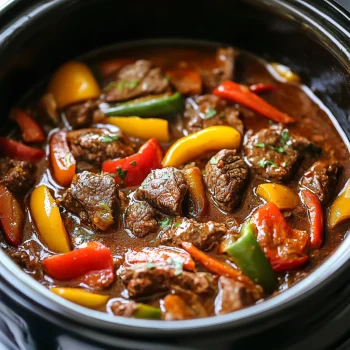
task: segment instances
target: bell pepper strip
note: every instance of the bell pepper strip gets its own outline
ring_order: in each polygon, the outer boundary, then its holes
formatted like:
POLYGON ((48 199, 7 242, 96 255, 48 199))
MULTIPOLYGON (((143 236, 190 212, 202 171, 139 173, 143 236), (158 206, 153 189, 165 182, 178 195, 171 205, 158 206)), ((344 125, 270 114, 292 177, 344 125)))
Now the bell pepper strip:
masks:
POLYGON ((330 207, 329 211, 328 222, 328 227, 331 229, 335 228, 336 226, 345 221, 350 219, 350 178, 345 185, 343 189, 339 194, 330 207))
POLYGON ((58 184, 62 186, 68 186, 70 185, 75 174, 76 168, 76 162, 73 156, 70 151, 67 141, 67 133, 64 129, 56 133, 51 137, 50 142, 50 158, 51 166, 53 171, 53 175, 58 184))
POLYGON ((222 275, 242 282, 249 286, 253 287, 254 283, 239 270, 235 270, 232 266, 205 253, 196 248, 192 243, 182 241, 181 244, 182 248, 188 252, 193 258, 197 260, 211 272, 218 275, 222 275))
POLYGON ((282 272, 297 268, 303 264, 308 260, 308 256, 304 253, 309 243, 309 235, 304 231, 294 230, 289 226, 284 217, 278 208, 274 203, 270 202, 259 208, 251 217, 251 223, 255 225, 257 236, 257 241, 264 252, 272 267, 275 272, 282 272))
POLYGON ((10 119, 16 122, 21 130, 23 140, 28 143, 44 142, 46 138, 44 132, 34 119, 21 109, 17 108, 13 108, 10 112, 10 119))
POLYGON ((173 70, 167 70, 165 73, 167 77, 168 77, 170 81, 181 94, 186 95, 197 95, 201 94, 202 88, 202 81, 200 75, 195 71, 187 69, 175 69, 173 70))
POLYGON ((255 237, 253 226, 248 222, 243 225, 240 238, 227 248, 226 252, 233 259, 235 263, 241 270, 241 271, 253 281, 261 286, 268 293, 274 291, 277 285, 277 279, 271 266, 255 237))
POLYGON ((298 205, 299 202, 298 197, 293 191, 292 189, 286 186, 278 184, 270 183, 264 183, 266 184, 261 184, 257 187, 256 191, 257 195, 258 195, 268 202, 273 202, 280 210, 287 209, 295 209, 298 205))
POLYGON ((250 91, 248 87, 235 83, 231 81, 226 81, 218 86, 213 92, 213 94, 219 97, 245 106, 278 123, 282 123, 286 124, 295 122, 295 119, 285 113, 282 112, 270 104, 254 93, 250 91))
POLYGON ((102 112, 107 116, 128 116, 151 117, 173 113, 180 112, 183 108, 184 102, 183 98, 181 94, 177 92, 178 93, 172 94, 167 93, 160 95, 152 95, 140 98, 135 99, 127 102, 118 104, 114 106, 110 106, 106 108, 101 108, 102 112))
POLYGON ((276 85, 275 84, 263 83, 258 83, 256 84, 250 85, 249 90, 250 88, 250 91, 256 94, 268 92, 272 92, 277 90, 278 89, 276 85))
POLYGON ((288 82, 300 82, 301 79, 300 78, 296 73, 292 72, 290 68, 286 66, 279 63, 274 62, 270 64, 271 66, 274 70, 279 76, 280 77, 284 79, 288 82))
POLYGON ((54 293, 60 296, 65 299, 85 307, 96 309, 103 306, 108 302, 109 296, 107 295, 95 294, 80 288, 59 287, 55 287, 50 289, 54 293))
POLYGON ((210 151, 218 151, 225 148, 230 149, 235 149, 239 148, 241 141, 241 134, 234 128, 227 126, 212 126, 181 138, 172 145, 167 152, 163 160, 163 166, 166 167, 171 166, 178 167, 210 151))
POLYGON ((301 189, 301 195, 304 205, 307 207, 310 224, 310 246, 313 248, 320 248, 323 241, 324 221, 323 209, 319 199, 315 194, 310 191, 306 189, 301 189))
POLYGON ((21 244, 22 233, 24 225, 24 214, 22 209, 19 203, 14 196, 5 186, 0 184, 0 221, 3 233, 6 240, 9 244, 17 246, 21 244))
POLYGON ((149 140, 139 149, 138 153, 125 158, 105 161, 102 164, 102 171, 115 174, 115 180, 117 184, 123 185, 126 187, 139 186, 151 171, 162 167, 161 163, 163 156, 163 151, 156 139, 154 138, 149 140))
POLYGON ((193 201, 195 208, 195 218, 198 219, 205 214, 207 207, 207 199, 205 191, 202 177, 202 173, 198 167, 192 167, 185 170, 184 173, 185 177, 186 177, 189 188, 189 193, 193 201))
POLYGON ((0 153, 3 155, 20 160, 28 161, 30 162, 34 162, 38 161, 43 158, 45 154, 44 150, 37 148, 33 148, 9 138, 4 137, 0 137, 0 153))
POLYGON ((67 281, 79 278, 79 280, 87 284, 91 287, 95 287, 99 279, 102 279, 103 286, 106 287, 112 283, 115 279, 114 265, 112 255, 109 249, 102 244, 94 241, 81 245, 79 248, 67 253, 52 256, 43 260, 43 263, 46 273, 53 278, 63 281, 67 281))
POLYGON ((45 185, 41 185, 33 190, 30 197, 30 203, 29 203, 31 215, 39 234, 40 239, 45 243, 49 250, 59 253, 65 253, 70 251, 70 241, 62 220, 59 209, 49 190, 45 185))
POLYGON ((167 120, 158 118, 150 118, 128 117, 109 117, 98 122, 105 123, 114 125, 121 129, 125 133, 132 137, 143 139, 147 139, 154 138, 161 142, 168 142, 170 137, 169 134, 169 124, 167 120))
POLYGON ((160 308, 141 303, 137 303, 135 312, 132 315, 132 317, 142 319, 161 319, 162 313, 160 308))
POLYGON ((84 63, 75 61, 71 61, 62 65, 54 74, 48 85, 47 92, 53 94, 59 108, 65 107, 71 104, 91 99, 95 99, 99 97, 101 92, 99 87, 89 67, 84 63))

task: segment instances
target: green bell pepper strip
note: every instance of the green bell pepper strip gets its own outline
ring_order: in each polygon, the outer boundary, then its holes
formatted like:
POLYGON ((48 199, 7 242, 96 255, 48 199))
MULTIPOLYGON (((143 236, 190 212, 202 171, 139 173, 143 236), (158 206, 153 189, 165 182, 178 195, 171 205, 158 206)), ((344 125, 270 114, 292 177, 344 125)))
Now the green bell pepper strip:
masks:
POLYGON ((161 319, 161 314, 162 316, 161 310, 160 308, 151 306, 146 304, 138 303, 135 311, 132 316, 135 318, 146 319, 161 319))
POLYGON ((178 112, 182 110, 184 103, 183 96, 178 92, 172 95, 168 94, 152 96, 149 96, 122 103, 106 108, 102 108, 102 112, 107 116, 131 116, 150 117, 167 114, 178 112))
POLYGON ((240 268, 245 275, 255 282, 262 286, 265 292, 271 292, 277 287, 277 280, 270 264, 255 237, 252 224, 248 222, 249 223, 245 223, 241 231, 241 236, 238 240, 228 247, 226 251, 228 255, 230 255, 234 261, 240 268))

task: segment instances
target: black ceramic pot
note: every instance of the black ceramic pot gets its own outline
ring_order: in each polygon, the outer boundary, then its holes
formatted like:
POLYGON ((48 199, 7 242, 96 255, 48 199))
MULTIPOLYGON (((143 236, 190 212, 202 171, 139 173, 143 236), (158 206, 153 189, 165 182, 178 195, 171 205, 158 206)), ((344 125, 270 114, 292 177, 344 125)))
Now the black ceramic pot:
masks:
MULTIPOLYGON (((349 147, 350 129, 350 16, 330 1, 291 0, 203 1, 167 1, 163 0, 131 1, 96 0, 60 0, 42 1, 16 0, 0 11, 0 114, 2 118, 2 132, 6 133, 6 115, 10 106, 29 89, 63 62, 97 48, 126 41, 154 38, 170 38, 197 39, 223 42, 252 52, 269 60, 285 63, 300 75, 335 117, 333 121, 349 147)), ((261 304, 224 316, 187 321, 169 322, 137 320, 114 317, 74 305, 50 292, 21 271, 4 253, 0 250, 0 284, 2 303, 0 307, 0 343, 11 349, 103 349, 107 348, 130 349, 246 349, 259 347, 273 349, 350 349, 350 237, 348 236, 337 250, 311 275, 287 291, 261 304), (19 322, 18 315, 24 323, 19 322)))

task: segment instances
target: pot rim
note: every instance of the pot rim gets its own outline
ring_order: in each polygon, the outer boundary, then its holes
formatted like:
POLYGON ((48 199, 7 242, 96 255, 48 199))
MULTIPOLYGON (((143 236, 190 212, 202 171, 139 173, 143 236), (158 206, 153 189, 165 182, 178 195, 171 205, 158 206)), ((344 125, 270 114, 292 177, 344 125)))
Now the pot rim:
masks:
MULTIPOLYGON (((112 331, 117 329, 128 334, 137 332, 145 336, 151 331, 152 336, 159 334, 163 335, 190 332, 194 330, 203 332, 216 329, 223 326, 230 327, 243 327, 251 322, 270 318, 278 313, 285 314, 303 300, 311 297, 316 291, 324 290, 340 277, 349 266, 350 235, 346 236, 341 244, 331 256, 319 267, 308 276, 291 288, 276 296, 256 305, 229 314, 198 319, 172 322, 132 319, 110 315, 99 311, 91 310, 68 301, 51 292, 23 271, 0 248, 0 274, 7 283, 0 282, 6 290, 6 283, 16 289, 22 304, 24 299, 40 308, 43 312, 44 317, 51 318, 53 313, 87 326, 99 328, 112 331)), ((350 35, 348 31, 330 17, 325 9, 321 10, 310 4, 305 0, 297 0, 292 3, 281 0, 261 0, 259 5, 273 12, 284 10, 284 16, 292 15, 295 21, 302 22, 316 38, 324 40, 324 45, 338 60, 349 73, 350 71, 350 48, 342 38, 350 35), (328 21, 333 31, 323 27, 322 21, 328 21)), ((70 0, 54 0, 49 2, 41 2, 36 6, 29 8, 18 18, 13 21, 0 35, 0 47, 7 41, 11 39, 13 32, 38 16, 43 16, 47 11, 56 9, 70 0)), ((327 113, 349 150, 350 150, 350 142, 336 119, 320 100, 319 102, 327 113)), ((325 0, 325 5, 334 7, 345 20, 349 20, 348 15, 337 5, 325 0)), ((16 296, 11 293, 8 297, 16 299, 16 296)), ((36 308, 31 307, 31 311, 36 312, 36 308)))

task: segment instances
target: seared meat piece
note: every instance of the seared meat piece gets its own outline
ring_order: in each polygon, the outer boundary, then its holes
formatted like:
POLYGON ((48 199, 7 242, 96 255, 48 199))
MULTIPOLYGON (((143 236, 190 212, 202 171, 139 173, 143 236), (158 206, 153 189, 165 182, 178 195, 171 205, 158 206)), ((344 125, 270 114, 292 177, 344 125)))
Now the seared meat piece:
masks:
POLYGON ((227 125, 236 128, 242 135, 244 128, 243 123, 239 117, 240 113, 238 109, 228 106, 227 102, 214 95, 209 94, 200 96, 192 98, 193 97, 187 99, 184 114, 185 128, 191 133, 199 131, 207 127, 217 125, 227 125))
POLYGON ((102 114, 98 107, 100 101, 96 100, 89 100, 82 103, 75 104, 68 107, 64 110, 66 118, 68 122, 72 128, 78 128, 89 127, 93 122, 93 117, 102 114))
POLYGON ((247 183, 249 175, 249 168, 242 158, 236 154, 236 150, 231 150, 223 149, 214 156, 206 165, 204 178, 208 189, 211 194, 214 201, 219 207, 221 209, 227 212, 232 211, 238 204, 241 197, 242 191, 247 183))
POLYGON ((90 223, 95 227, 103 231, 107 230, 111 226, 115 223, 117 219, 116 214, 119 204, 118 190, 112 177, 106 173, 96 174, 85 171, 74 176, 72 183, 69 189, 66 190, 59 202, 63 206, 68 210, 78 215, 82 220, 90 223))
POLYGON ((148 234, 157 232, 159 227, 156 219, 157 213, 155 209, 148 203, 143 201, 144 202, 135 202, 129 205, 126 209, 124 220, 125 220, 125 228, 129 229, 134 235, 141 238, 147 236, 148 234))
POLYGON ((96 166, 100 166, 103 161, 107 159, 120 158, 127 157, 135 152, 133 143, 131 143, 121 131, 114 133, 107 129, 103 128, 88 128, 69 132, 67 135, 67 139, 72 153, 76 160, 85 161, 90 163, 96 166))
POLYGON ((332 191, 334 191, 336 186, 341 169, 341 165, 337 162, 321 161, 317 161, 305 172, 301 180, 301 186, 308 188, 311 192, 315 193, 323 204, 327 204, 332 195, 332 191))
POLYGON ((250 305, 254 304, 255 300, 254 293, 247 288, 242 282, 236 281, 234 279, 223 276, 219 277, 219 292, 216 298, 215 303, 215 311, 217 315, 229 313, 243 308, 250 305))
POLYGON ((166 265, 147 263, 149 264, 138 265, 133 267, 123 268, 121 271, 120 276, 126 286, 128 292, 131 297, 136 297, 145 296, 156 293, 170 290, 174 287, 178 287, 192 292, 196 294, 214 294, 216 287, 215 278, 207 273, 200 273, 186 272, 172 266, 166 265))
POLYGON ((173 222, 171 226, 162 234, 161 239, 162 244, 167 244, 180 245, 181 241, 185 241, 193 243, 197 248, 209 250, 215 242, 219 242, 220 238, 228 231, 225 225, 211 221, 204 223, 200 223, 195 220, 185 218, 177 217, 173 222))
POLYGON ((302 157, 304 151, 313 146, 309 140, 303 137, 291 134, 287 129, 283 129, 282 125, 274 125, 269 128, 263 129, 254 134, 250 130, 246 135, 246 140, 244 148, 247 160, 255 171, 264 178, 276 181, 284 181, 289 179, 292 175, 298 162, 302 157))
POLYGON ((134 197, 139 200, 144 200, 148 202, 156 208, 166 214, 173 215, 181 215, 182 209, 182 203, 188 189, 186 178, 180 170, 172 167, 168 167, 162 169, 152 170, 137 191, 134 197))
POLYGON ((139 60, 139 61, 125 66, 121 69, 112 78, 114 79, 105 87, 105 100, 109 102, 115 101, 116 102, 153 94, 161 94, 170 91, 168 81, 162 74, 160 68, 154 67, 151 61, 143 60, 139 60))
POLYGON ((35 177, 36 167, 34 164, 24 161, 7 158, 2 158, 0 161, 0 183, 6 186, 11 192, 18 193, 25 192, 29 190, 35 181, 35 177))
POLYGON ((201 74, 203 82, 204 89, 211 91, 219 85, 226 80, 233 80, 234 72, 235 59, 236 53, 233 48, 227 47, 229 48, 221 48, 217 50, 216 57, 217 66, 209 71, 202 71, 201 74))
POLYGON ((112 300, 109 302, 113 301, 113 302, 110 306, 110 310, 113 314, 117 316, 130 317, 133 315, 137 308, 137 304, 135 301, 123 299, 121 298, 117 298, 112 300))

